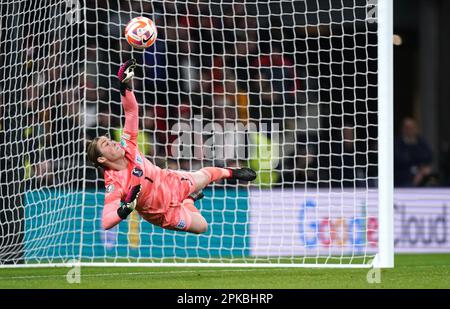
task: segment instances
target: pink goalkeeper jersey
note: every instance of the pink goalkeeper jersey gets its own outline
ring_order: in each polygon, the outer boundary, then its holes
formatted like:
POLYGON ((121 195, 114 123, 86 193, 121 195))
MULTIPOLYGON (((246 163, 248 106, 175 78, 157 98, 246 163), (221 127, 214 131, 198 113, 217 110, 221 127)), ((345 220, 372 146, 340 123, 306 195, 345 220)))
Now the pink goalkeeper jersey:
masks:
POLYGON ((129 160, 128 168, 120 171, 106 170, 104 175, 105 179, 106 192, 102 220, 102 228, 108 229, 118 224, 121 220, 117 213, 120 203, 126 196, 130 188, 141 183, 141 191, 137 200, 136 211, 146 220, 159 226, 167 227, 169 221, 177 222, 178 218, 168 218, 168 214, 171 215, 170 207, 179 206, 183 199, 192 192, 194 185, 193 180, 188 174, 162 169, 153 164, 142 155, 138 149, 137 145, 138 125, 138 105, 133 93, 127 90, 124 98, 122 95, 122 102, 126 118, 124 130, 120 143, 120 147, 125 150, 125 157, 129 160))

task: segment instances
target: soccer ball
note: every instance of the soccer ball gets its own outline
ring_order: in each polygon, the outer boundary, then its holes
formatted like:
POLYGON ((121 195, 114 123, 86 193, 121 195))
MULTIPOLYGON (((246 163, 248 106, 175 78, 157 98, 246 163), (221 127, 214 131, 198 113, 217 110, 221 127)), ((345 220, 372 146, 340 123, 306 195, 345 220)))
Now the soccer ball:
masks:
POLYGON ((155 25, 151 19, 144 17, 136 17, 129 22, 125 28, 125 36, 128 43, 135 48, 140 49, 145 49, 151 46, 156 41, 157 35, 157 30, 155 25))

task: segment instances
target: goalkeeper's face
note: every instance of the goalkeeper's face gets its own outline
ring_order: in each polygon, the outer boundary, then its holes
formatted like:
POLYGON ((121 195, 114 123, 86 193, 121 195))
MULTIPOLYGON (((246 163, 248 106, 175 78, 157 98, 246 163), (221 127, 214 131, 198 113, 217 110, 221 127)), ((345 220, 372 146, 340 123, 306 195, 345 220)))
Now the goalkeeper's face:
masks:
POLYGON ((109 162, 113 162, 123 158, 125 155, 125 150, 120 147, 119 143, 116 142, 104 136, 103 136, 99 138, 97 146, 99 151, 101 155, 98 159, 99 163, 103 165, 108 165, 109 162))

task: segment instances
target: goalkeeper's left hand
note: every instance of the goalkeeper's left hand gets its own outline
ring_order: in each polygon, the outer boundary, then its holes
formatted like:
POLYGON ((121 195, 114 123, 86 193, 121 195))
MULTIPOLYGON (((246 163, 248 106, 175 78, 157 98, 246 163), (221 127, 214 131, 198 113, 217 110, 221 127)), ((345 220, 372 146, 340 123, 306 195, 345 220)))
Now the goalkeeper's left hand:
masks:
POLYGON ((130 59, 121 65, 118 72, 118 78, 120 82, 125 84, 132 80, 134 76, 134 70, 136 67, 136 59, 130 59))
POLYGON ((137 201, 141 188, 141 184, 140 184, 131 188, 131 189, 128 193, 124 201, 121 202, 121 206, 119 208, 117 212, 120 218, 125 220, 127 216, 135 209, 137 201))
POLYGON ((130 59, 121 65, 117 75, 120 82, 120 91, 122 96, 126 96, 125 95, 126 88, 127 89, 131 91, 131 87, 128 83, 133 79, 134 75, 134 70, 136 67, 136 60, 134 59, 130 59))

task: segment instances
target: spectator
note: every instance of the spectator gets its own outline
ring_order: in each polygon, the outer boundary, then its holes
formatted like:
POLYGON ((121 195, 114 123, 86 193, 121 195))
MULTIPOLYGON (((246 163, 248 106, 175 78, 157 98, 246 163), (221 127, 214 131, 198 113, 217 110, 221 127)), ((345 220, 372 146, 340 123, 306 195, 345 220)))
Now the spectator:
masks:
POLYGON ((402 123, 401 131, 401 135, 396 139, 394 149, 394 183, 396 187, 423 186, 426 181, 431 174, 432 170, 431 166, 432 160, 432 152, 426 141, 421 136, 416 121, 411 118, 405 118, 402 123))
POLYGON ((322 181, 322 185, 327 186, 328 181, 332 187, 363 187, 371 185, 368 178, 369 174, 370 154, 370 147, 365 140, 363 133, 357 131, 355 125, 350 122, 345 122, 342 128, 333 131, 328 138, 326 134, 322 134, 319 143, 319 171, 320 169, 319 181, 322 181))
MULTIPOLYGON (((293 133, 297 135, 289 140, 288 134, 285 133, 283 151, 286 151, 282 155, 283 161, 281 166, 281 171, 280 185, 285 187, 298 186, 302 187, 305 186, 313 186, 317 185, 317 172, 318 168, 317 163, 317 150, 311 137, 309 137, 303 132, 293 133), (290 151, 288 149, 290 145, 296 147, 290 151)), ((292 126, 292 123, 287 122, 286 126, 292 126)))

